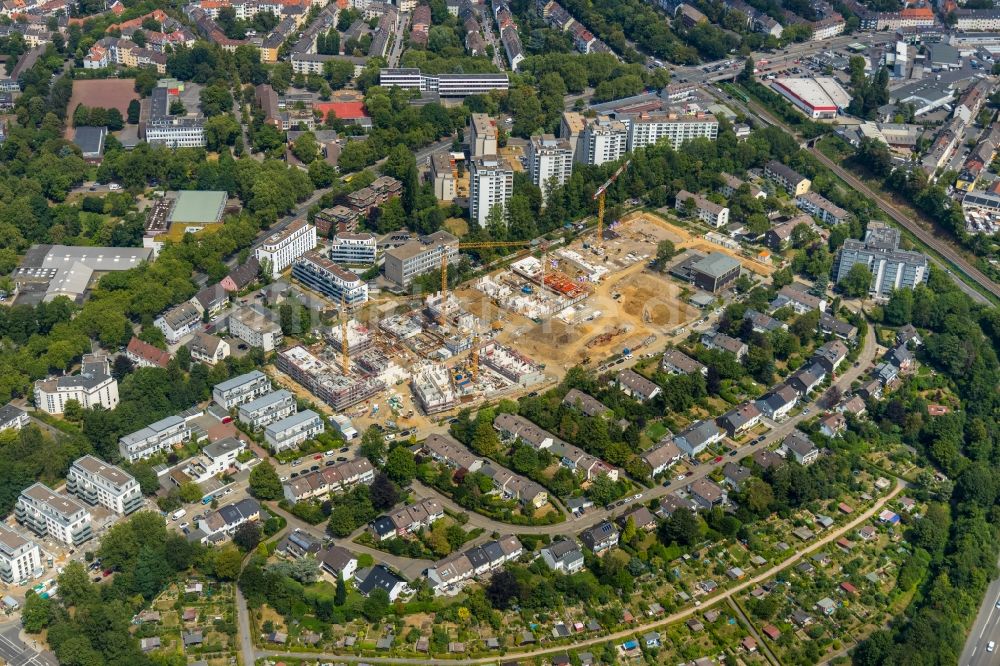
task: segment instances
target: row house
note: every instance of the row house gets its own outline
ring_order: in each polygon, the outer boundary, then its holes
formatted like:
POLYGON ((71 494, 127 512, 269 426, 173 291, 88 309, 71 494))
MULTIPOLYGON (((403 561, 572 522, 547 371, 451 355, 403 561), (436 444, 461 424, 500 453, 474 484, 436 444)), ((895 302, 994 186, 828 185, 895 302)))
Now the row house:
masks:
POLYGON ((374 468, 366 457, 344 462, 307 473, 283 483, 283 493, 285 498, 292 503, 308 499, 325 497, 331 493, 343 491, 359 484, 369 485, 373 482, 375 475, 374 468))
POLYGON ((432 498, 414 504, 402 507, 395 511, 378 517, 369 524, 369 532, 379 542, 398 537, 404 537, 415 533, 421 529, 428 527, 438 520, 444 517, 444 510, 440 503, 432 498))
POLYGON ((509 535, 470 549, 462 553, 454 554, 441 560, 427 570, 426 575, 432 586, 439 592, 464 581, 500 568, 506 563, 516 559, 523 553, 523 546, 515 536, 509 535))

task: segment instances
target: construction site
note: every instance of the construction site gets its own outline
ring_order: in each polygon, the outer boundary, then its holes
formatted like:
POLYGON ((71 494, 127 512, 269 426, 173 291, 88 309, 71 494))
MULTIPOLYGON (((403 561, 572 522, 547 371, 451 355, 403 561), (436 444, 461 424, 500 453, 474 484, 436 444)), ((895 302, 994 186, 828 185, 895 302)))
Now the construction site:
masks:
POLYGON ((767 276, 773 269, 770 265, 661 215, 636 211, 602 229, 601 237, 588 233, 568 243, 489 242, 459 243, 459 249, 507 247, 518 251, 515 260, 452 290, 447 287, 447 264, 442 263, 442 289, 426 296, 385 296, 374 299, 363 310, 323 330, 324 344, 287 349, 278 354, 276 368, 335 410, 350 410, 353 417, 404 427, 426 423, 425 416, 444 414, 486 399, 515 395, 551 384, 573 365, 600 366, 614 356, 657 351, 703 315, 690 301, 692 288, 653 266, 660 241, 671 241, 677 250, 723 253, 739 260, 746 273, 767 276), (379 413, 379 400, 384 400, 392 410, 379 413))

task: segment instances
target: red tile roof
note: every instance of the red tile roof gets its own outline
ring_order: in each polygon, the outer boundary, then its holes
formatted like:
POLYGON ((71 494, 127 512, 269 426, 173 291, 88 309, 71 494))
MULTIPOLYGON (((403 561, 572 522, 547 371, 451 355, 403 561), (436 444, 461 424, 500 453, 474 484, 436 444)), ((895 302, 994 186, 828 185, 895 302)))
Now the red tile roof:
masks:
POLYGON ((314 109, 320 111, 324 119, 332 112, 337 119, 353 119, 357 118, 368 117, 363 102, 332 102, 318 103, 314 104, 314 109))

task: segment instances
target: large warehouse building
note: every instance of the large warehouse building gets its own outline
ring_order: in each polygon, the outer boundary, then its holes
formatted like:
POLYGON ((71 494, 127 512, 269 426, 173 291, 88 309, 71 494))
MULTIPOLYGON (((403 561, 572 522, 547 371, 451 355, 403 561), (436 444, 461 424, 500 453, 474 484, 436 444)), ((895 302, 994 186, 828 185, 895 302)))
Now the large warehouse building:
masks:
POLYGON ((833 119, 850 104, 851 97, 835 79, 828 77, 815 77, 811 78, 778 78, 771 82, 772 89, 782 95, 807 116, 813 119, 833 119))

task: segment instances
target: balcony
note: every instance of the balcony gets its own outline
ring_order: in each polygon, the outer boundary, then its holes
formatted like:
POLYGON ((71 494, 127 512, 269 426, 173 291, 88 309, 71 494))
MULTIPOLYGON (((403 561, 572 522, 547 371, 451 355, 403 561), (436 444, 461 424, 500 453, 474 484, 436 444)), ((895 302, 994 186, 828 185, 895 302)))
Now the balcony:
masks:
POLYGON ((131 497, 123 499, 123 510, 125 515, 129 515, 143 506, 144 502, 143 497, 141 493, 136 493, 131 497))
POLYGON ((91 524, 88 522, 70 534, 73 545, 78 546, 87 541, 93 537, 93 532, 91 524))

